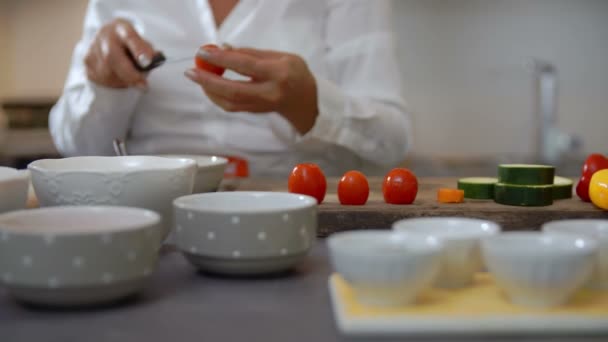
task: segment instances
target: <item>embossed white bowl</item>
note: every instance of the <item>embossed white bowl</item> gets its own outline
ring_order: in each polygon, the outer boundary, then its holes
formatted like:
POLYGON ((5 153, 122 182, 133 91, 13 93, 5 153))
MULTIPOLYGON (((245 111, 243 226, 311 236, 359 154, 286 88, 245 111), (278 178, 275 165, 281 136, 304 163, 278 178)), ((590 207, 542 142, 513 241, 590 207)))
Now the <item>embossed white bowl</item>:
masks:
POLYGON ((125 156, 123 157, 76 157, 60 159, 47 159, 34 161, 28 167, 31 172, 33 185, 41 206, 84 205, 113 205, 145 208, 158 212, 163 217, 163 238, 167 236, 172 225, 172 202, 175 198, 192 193, 196 163, 188 159, 175 159, 147 156, 125 156))
POLYGON ((197 164, 197 170, 194 184, 193 193, 200 193, 213 192, 217 191, 223 178, 225 168, 229 161, 225 158, 214 156, 192 155, 160 155, 161 157, 174 158, 182 158, 194 160, 197 164))
POLYGON ((551 233, 568 234, 591 239, 598 244, 598 248, 593 273, 588 286, 593 289, 608 290, 608 220, 596 219, 573 219, 571 220, 564 220, 549 222, 542 225, 542 230, 547 233, 551 233))
POLYGON ((0 167, 0 213, 13 210, 24 209, 26 204, 29 184, 29 172, 25 170, 18 170, 7 167, 0 167))
POLYGON ((442 267, 436 285, 445 288, 458 288, 468 286, 471 282, 475 273, 482 269, 482 262, 479 244, 481 238, 498 234, 502 228, 494 222, 478 219, 450 217, 430 217, 423 218, 404 219, 393 224, 393 229, 402 233, 438 238, 445 245, 442 254, 442 267))
POLYGON ((317 223, 317 202, 313 197, 295 194, 272 192, 217 192, 180 197, 174 201, 175 213, 175 229, 177 245, 191 263, 201 270, 227 274, 261 274, 283 271, 293 267, 305 257, 316 237, 317 223))
POLYGON ((382 230, 352 231, 333 234, 327 239, 332 263, 335 270, 352 286, 359 301, 367 305, 382 306, 397 306, 413 302, 420 292, 431 285, 440 268, 442 244, 436 238, 402 234, 392 231, 382 230))
POLYGON ((0 215, 0 281, 14 297, 29 302, 62 306, 95 304, 120 298, 138 292, 156 266, 161 238, 160 216, 152 211, 138 208, 77 206, 73 207, 58 207, 16 211, 0 215))
POLYGON ((539 232, 510 232, 483 239, 481 243, 483 256, 486 265, 498 284, 502 288, 513 303, 524 306, 542 308, 557 306, 567 302, 573 293, 585 284, 591 275, 593 268, 597 244, 591 240, 563 234, 547 234, 539 232))

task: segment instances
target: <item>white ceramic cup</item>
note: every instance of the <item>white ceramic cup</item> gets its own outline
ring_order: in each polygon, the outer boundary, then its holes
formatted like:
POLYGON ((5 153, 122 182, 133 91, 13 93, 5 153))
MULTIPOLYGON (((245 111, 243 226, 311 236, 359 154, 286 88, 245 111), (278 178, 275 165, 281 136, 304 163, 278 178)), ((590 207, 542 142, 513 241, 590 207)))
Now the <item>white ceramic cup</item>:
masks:
POLYGON ((586 238, 594 240, 598 246, 593 273, 587 287, 593 289, 608 290, 608 220, 594 219, 575 219, 556 221, 546 223, 542 226, 542 230, 547 233, 568 234, 586 238))
POLYGON ((501 229, 499 225, 493 222, 479 219, 450 217, 432 217, 428 218, 420 218, 406 219, 393 223, 393 229, 397 232, 436 238, 444 244, 441 269, 435 285, 444 288, 459 288, 469 286, 473 280, 474 274, 482 269, 482 260, 480 255, 479 242, 482 238, 498 234, 501 229))

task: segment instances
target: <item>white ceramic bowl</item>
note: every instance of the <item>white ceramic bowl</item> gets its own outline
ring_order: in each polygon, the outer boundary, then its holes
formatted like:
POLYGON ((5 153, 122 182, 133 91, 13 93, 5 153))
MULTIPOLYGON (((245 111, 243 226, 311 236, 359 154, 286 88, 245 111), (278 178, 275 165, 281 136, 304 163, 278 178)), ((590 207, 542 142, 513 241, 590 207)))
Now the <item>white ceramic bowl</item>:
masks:
POLYGON ((18 170, 7 167, 0 167, 0 213, 15 210, 24 209, 26 205, 29 183, 29 172, 25 170, 18 170))
POLYGON ((594 219, 576 219, 572 220, 567 220, 555 221, 546 223, 542 226, 542 230, 547 233, 571 234, 580 237, 585 237, 595 241, 598 246, 593 273, 588 286, 593 289, 608 290, 608 220, 594 219))
POLYGON ((538 232, 514 232, 507 233, 484 239, 481 244, 483 256, 487 267, 500 287, 504 290, 511 301, 515 304, 524 306, 542 308, 560 305, 568 301, 572 294, 588 280, 592 271, 597 244, 590 240, 562 234, 545 234, 538 232))
POLYGON ((200 193, 213 192, 217 191, 223 178, 225 169, 228 162, 229 161, 225 158, 214 156, 192 155, 161 155, 162 157, 182 159, 182 158, 194 160, 197 164, 197 170, 194 184, 193 193, 200 193))
POLYGON ((145 156, 125 156, 123 157, 77 157, 61 159, 49 159, 33 161, 28 167, 31 172, 33 185, 41 206, 86 205, 105 205, 138 207, 157 211, 163 218, 163 238, 167 236, 172 225, 172 202, 175 198, 191 193, 197 164, 190 159, 174 159, 145 156))
POLYGON ((160 216, 156 213, 145 209, 118 207, 79 207, 58 207, 16 211, 0 215, 0 280, 14 297, 27 302, 54 305, 89 305, 121 298, 139 291, 148 277, 155 268, 161 239, 160 216))
POLYGON ((411 303, 415 301, 418 294, 431 285, 439 271, 441 260, 441 244, 437 239, 418 236, 400 234, 389 230, 368 230, 366 231, 351 231, 332 234, 328 239, 328 243, 332 264, 335 270, 353 287, 355 294, 360 302, 372 306, 397 306, 411 303))
POLYGON ((444 244, 441 270, 436 282, 436 286, 447 288, 458 288, 467 286, 471 284, 474 274, 482 269, 482 261, 479 246, 479 242, 481 238, 498 234, 502 228, 497 224, 490 221, 468 218, 438 217, 434 218, 415 218, 398 221, 393 224, 393 229, 397 232, 437 238, 444 244))
POLYGON ((174 200, 175 214, 175 228, 177 244, 189 261, 201 270, 227 274, 258 274, 278 272, 291 268, 304 258, 316 237, 317 223, 317 201, 312 197, 288 193, 266 192, 219 192, 185 196, 174 200))

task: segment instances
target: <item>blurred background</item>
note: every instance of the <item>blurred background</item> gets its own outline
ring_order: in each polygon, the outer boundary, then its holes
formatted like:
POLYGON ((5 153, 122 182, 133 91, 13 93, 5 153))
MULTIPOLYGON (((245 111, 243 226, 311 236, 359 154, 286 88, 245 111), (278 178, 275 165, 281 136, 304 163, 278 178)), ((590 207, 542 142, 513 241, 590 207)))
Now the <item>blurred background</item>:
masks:
MULTIPOLYGON (((562 175, 577 175, 586 155, 593 152, 608 153, 608 0, 395 0, 394 22, 406 96, 413 118, 415 143, 405 163, 421 176, 493 175, 499 162, 549 162, 555 164, 562 175)), ((61 92, 73 47, 80 35, 87 0, 0 0, 0 128, 0 161, 1 165, 24 166, 31 159, 57 155, 46 128, 48 111, 61 92)))

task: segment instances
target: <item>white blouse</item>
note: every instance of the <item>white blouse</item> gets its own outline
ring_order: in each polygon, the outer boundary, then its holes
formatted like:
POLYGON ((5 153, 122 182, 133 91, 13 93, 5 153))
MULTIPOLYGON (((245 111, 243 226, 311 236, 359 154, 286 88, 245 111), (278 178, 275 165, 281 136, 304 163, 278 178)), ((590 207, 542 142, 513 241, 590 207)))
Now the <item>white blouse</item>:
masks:
MULTIPOLYGON (((379 174, 403 160, 409 145, 410 126, 400 86, 400 78, 390 22, 390 2, 383 0, 292 0, 284 1, 262 0, 241 0, 220 27, 216 27, 210 6, 206 0, 167 1, 163 0, 91 0, 87 11, 82 38, 76 47, 62 97, 50 113, 50 129, 58 149, 65 155, 111 155, 113 138, 124 138, 131 154, 183 153, 242 156, 250 162, 251 175, 285 177, 296 163, 307 161, 318 163, 327 175, 339 175, 348 169, 358 169, 371 174, 379 174), (191 56, 200 45, 210 43, 278 50, 297 54, 305 59, 317 82, 319 115, 311 131, 302 136, 284 119, 276 113, 258 114, 225 112, 210 101, 199 86, 184 77, 183 72, 194 65, 192 61, 164 65, 149 74, 149 90, 104 88, 87 80, 83 58, 95 35, 101 26, 117 16, 131 21, 141 35, 169 58, 191 56)), ((236 79, 242 76, 227 71, 225 77, 236 79)))

